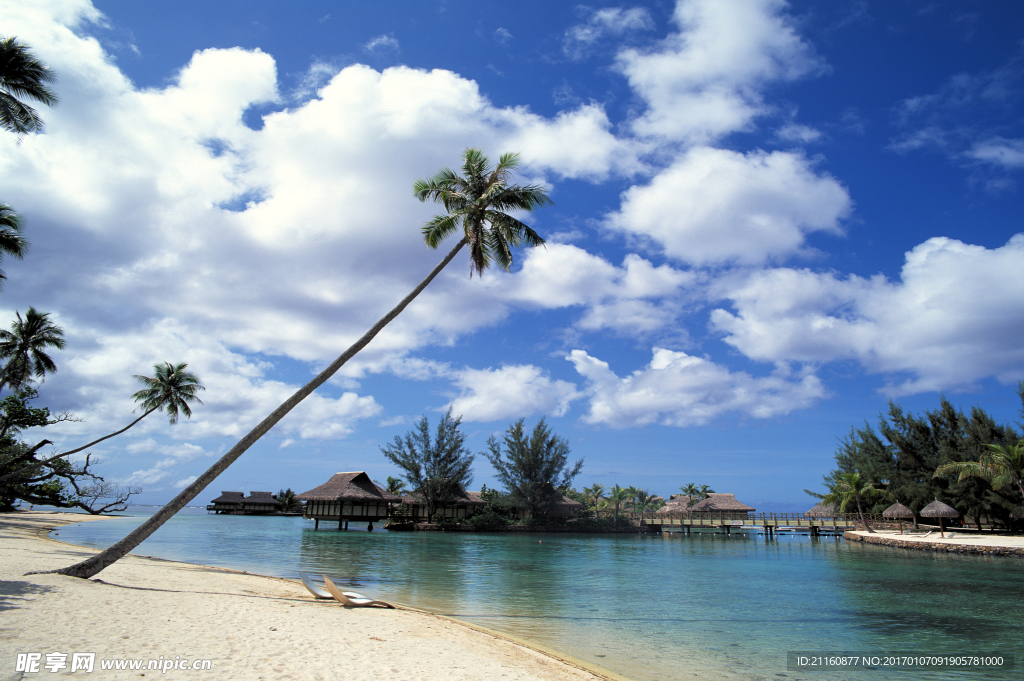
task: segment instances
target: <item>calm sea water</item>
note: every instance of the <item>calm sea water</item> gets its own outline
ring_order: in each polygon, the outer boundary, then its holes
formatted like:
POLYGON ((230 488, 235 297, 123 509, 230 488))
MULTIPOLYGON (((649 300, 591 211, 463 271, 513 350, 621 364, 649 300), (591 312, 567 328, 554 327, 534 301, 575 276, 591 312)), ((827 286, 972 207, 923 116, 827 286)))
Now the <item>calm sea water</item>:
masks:
MULTIPOLYGON (((675 536, 607 535, 417 533, 314 530, 312 522, 293 517, 212 516, 199 509, 185 509, 137 549, 134 553, 293 578, 297 569, 344 574, 345 585, 381 598, 452 616, 545 645, 640 681, 694 678, 791 679, 1014 679, 1024 677, 1024 560, 961 556, 852 544, 838 539, 786 536, 770 541, 753 534, 675 536), (842 651, 876 655, 1014 653, 1016 670, 789 672, 787 651, 842 651)), ((134 508, 130 517, 65 526, 56 531, 60 540, 102 549, 121 538, 155 509, 134 508)))

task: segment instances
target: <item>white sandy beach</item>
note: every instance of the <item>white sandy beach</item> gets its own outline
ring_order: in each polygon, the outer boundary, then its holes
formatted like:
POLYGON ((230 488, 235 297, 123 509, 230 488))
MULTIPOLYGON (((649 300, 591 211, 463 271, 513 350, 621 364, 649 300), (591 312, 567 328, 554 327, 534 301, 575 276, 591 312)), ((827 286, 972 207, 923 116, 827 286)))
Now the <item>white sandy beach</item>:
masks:
POLYGON ((996 548, 1004 548, 1024 550, 1024 537, 983 534, 953 530, 945 530, 943 537, 937 529, 926 536, 919 531, 912 534, 891 530, 876 530, 874 534, 863 531, 851 531, 846 533, 870 539, 873 537, 893 539, 910 543, 933 546, 996 548))
POLYGON ((0 514, 0 609, 3 613, 0 642, 0 680, 23 679, 16 667, 18 653, 42 653, 40 671, 23 678, 54 678, 135 679, 154 676, 171 679, 322 680, 520 680, 580 681, 622 678, 595 670, 448 619, 408 609, 347 609, 332 601, 315 601, 299 582, 129 555, 89 581, 57 575, 24 575, 27 571, 63 568, 95 552, 47 538, 49 528, 90 519, 78 514, 28 513, 0 514), (210 659, 209 671, 101 671, 100 660, 158 658, 210 659), (96 653, 94 673, 70 672, 72 653, 96 653), (67 669, 54 673, 43 668, 47 653, 67 653, 67 669))

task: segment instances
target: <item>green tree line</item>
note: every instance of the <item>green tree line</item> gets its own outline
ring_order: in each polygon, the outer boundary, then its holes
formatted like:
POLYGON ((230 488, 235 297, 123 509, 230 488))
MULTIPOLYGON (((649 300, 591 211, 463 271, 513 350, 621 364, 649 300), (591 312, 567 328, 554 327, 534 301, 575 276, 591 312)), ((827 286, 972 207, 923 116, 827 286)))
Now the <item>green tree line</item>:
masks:
MULTIPOLYGON (((879 513, 897 500, 916 513, 937 498, 971 519, 979 530, 983 521, 1011 528, 1014 515, 1021 518, 1024 501, 1020 480, 1020 453, 1017 454, 1016 478, 1013 471, 1013 453, 1021 450, 1021 435, 1012 425, 999 422, 977 405, 965 413, 942 396, 938 408, 919 415, 909 413, 896 403, 890 401, 887 412, 880 414, 876 428, 866 422, 862 428, 853 428, 840 442, 835 455, 836 467, 824 477, 827 494, 808 493, 828 501, 848 497, 866 513, 879 513), (854 474, 858 485, 866 486, 868 494, 844 495, 842 490, 850 487, 854 474)), ((1024 413, 1024 384, 1022 380, 1016 389, 1024 413)))

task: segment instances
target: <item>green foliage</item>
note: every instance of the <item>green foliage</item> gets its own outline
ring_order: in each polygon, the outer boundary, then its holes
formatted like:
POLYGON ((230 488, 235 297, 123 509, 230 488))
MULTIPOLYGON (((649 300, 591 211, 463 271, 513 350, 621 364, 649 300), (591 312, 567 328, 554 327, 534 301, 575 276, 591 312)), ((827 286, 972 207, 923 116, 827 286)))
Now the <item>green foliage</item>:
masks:
MULTIPOLYGON (((20 217, 8 204, 0 203, 0 261, 5 254, 21 260, 28 249, 28 243, 21 234, 22 221, 20 217)), ((5 273, 0 269, 0 291, 6 277, 5 273)))
POLYGON ((302 502, 296 498, 296 494, 290 487, 284 490, 280 490, 276 497, 281 505, 281 511, 286 512, 301 509, 302 505, 302 502))
POLYGON ((629 496, 628 488, 624 488, 617 484, 609 490, 608 497, 608 503, 614 507, 615 518, 618 518, 621 505, 628 500, 629 496))
POLYGON ((585 504, 589 510, 596 510, 605 497, 605 490, 604 486, 598 483, 594 483, 589 487, 584 487, 581 494, 582 499, 576 499, 585 504))
POLYGON ((529 510, 534 517, 543 517, 560 501, 564 491, 569 489, 572 479, 582 470, 583 458, 570 467, 568 460, 570 449, 567 440, 552 433, 543 417, 527 438, 523 418, 508 427, 503 439, 504 448, 494 435, 487 442, 489 451, 484 454, 494 468, 498 479, 507 491, 512 502, 529 510))
MULTIPOLYGON (((1022 504, 1022 492, 1014 485, 1006 484, 997 488, 983 476, 961 475, 963 468, 954 476, 944 475, 955 471, 949 465, 959 463, 980 464, 984 455, 993 453, 992 446, 1013 449, 1021 438, 1011 426, 998 423, 980 407, 973 407, 968 414, 956 408, 945 398, 941 398, 939 408, 919 416, 907 413, 896 403, 890 402, 888 412, 879 416, 877 431, 866 422, 862 428, 854 428, 841 442, 835 456, 836 468, 825 476, 826 487, 836 485, 840 474, 859 473, 864 482, 887 492, 886 498, 864 500, 864 513, 880 513, 893 500, 898 501, 916 512, 935 499, 940 499, 977 521, 984 516, 1009 526, 1011 512, 1022 504), (935 471, 945 471, 936 478, 935 471)), ((1024 404, 1024 384, 1017 389, 1024 404)))
POLYGON ((427 416, 423 416, 416 429, 408 432, 404 439, 395 436, 394 441, 380 449, 387 459, 404 471, 405 479, 415 493, 422 497, 427 508, 427 516, 432 518, 438 508, 464 494, 472 479, 472 464, 474 456, 464 445, 465 435, 460 431, 461 417, 453 418, 450 408, 437 426, 436 436, 431 440, 427 416))
POLYGON ((405 490, 405 482, 398 478, 389 475, 386 479, 386 483, 385 490, 390 493, 401 496, 405 490))
POLYGON ((435 248, 447 237, 461 230, 470 248, 471 271, 481 275, 493 260, 506 271, 512 266, 512 249, 522 244, 536 247, 545 241, 529 226, 508 214, 509 209, 527 211, 552 203, 541 185, 518 186, 508 184, 519 161, 518 153, 503 153, 494 169, 479 149, 469 148, 464 153, 463 176, 446 167, 429 178, 416 181, 413 188, 415 196, 422 202, 429 200, 443 204, 447 214, 436 216, 421 229, 427 246, 435 248))
MULTIPOLYGON (((95 482, 103 480, 89 471, 89 456, 83 464, 76 464, 60 459, 39 466, 27 474, 21 475, 0 484, 0 511, 12 510, 17 499, 23 499, 31 504, 64 507, 74 507, 79 496, 78 480, 83 479, 95 482)), ((25 388, 0 400, 0 477, 18 471, 35 461, 35 453, 49 440, 42 440, 34 445, 27 444, 20 439, 21 431, 26 428, 43 427, 68 419, 64 416, 52 417, 48 409, 28 406, 29 401, 37 398, 38 394, 34 389, 25 388)))
POLYGON ((65 345, 62 328, 50 321, 48 313, 40 313, 30 306, 24 318, 17 312, 9 330, 0 329, 0 359, 5 360, 5 364, 0 375, 0 388, 6 387, 14 391, 26 387, 35 379, 41 379, 48 373, 56 373, 57 367, 53 360, 46 352, 47 348, 63 349, 65 345))
POLYGON ((28 98, 53 107, 57 102, 57 96, 44 84, 55 82, 56 76, 51 70, 34 57, 26 45, 19 43, 16 37, 0 39, 0 128, 21 135, 42 130, 43 124, 36 110, 21 101, 28 98))
POLYGON ((466 520, 466 523, 476 531, 497 531, 502 529, 510 523, 510 519, 507 514, 494 507, 486 507, 483 511, 476 513, 466 520))
POLYGON ((162 410, 167 414, 170 424, 176 424, 180 412, 187 418, 191 417, 190 404, 194 402, 203 403, 195 393, 206 389, 200 383, 196 375, 187 371, 187 362, 174 365, 169 362, 154 365, 155 377, 137 375, 133 376, 146 387, 132 395, 133 397, 147 413, 156 410, 162 410))

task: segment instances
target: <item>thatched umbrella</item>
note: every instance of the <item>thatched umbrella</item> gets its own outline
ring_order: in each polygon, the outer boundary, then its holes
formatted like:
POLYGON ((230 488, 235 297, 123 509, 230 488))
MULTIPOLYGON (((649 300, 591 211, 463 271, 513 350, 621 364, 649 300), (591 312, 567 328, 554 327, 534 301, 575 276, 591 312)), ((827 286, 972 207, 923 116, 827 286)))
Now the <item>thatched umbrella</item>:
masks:
POLYGON ((914 514, 912 510, 905 506, 897 502, 883 511, 882 515, 886 518, 897 518, 899 522, 900 533, 903 534, 902 521, 905 518, 913 518, 914 514))
POLYGON ((818 503, 806 512, 804 514, 805 517, 813 518, 816 517, 831 517, 835 515, 835 507, 832 505, 822 503, 818 503))
POLYGON ((944 538, 944 518, 957 518, 960 514, 953 508, 937 499, 920 511, 920 516, 932 518, 938 517, 940 520, 940 536, 944 538))

